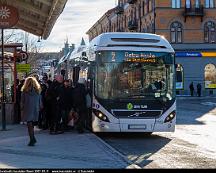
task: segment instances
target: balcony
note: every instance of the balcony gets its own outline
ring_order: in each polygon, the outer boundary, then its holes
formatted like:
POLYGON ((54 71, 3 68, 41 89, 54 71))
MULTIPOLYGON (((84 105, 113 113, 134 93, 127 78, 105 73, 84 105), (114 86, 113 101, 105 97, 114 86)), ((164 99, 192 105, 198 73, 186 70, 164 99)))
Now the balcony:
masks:
POLYGON ((124 12, 124 7, 122 5, 118 5, 116 8, 115 13, 118 14, 123 14, 124 12))
POLYGON ((131 30, 136 30, 138 28, 138 24, 136 20, 130 20, 128 23, 128 29, 131 30))
POLYGON ((198 6, 200 7, 189 7, 191 8, 185 7, 184 14, 183 14, 185 17, 185 21, 186 23, 186 18, 192 16, 202 17, 201 18, 201 22, 203 20, 204 12, 204 7, 202 6, 198 6))
POLYGON ((124 32, 124 29, 123 28, 119 28, 118 27, 117 32, 124 32))
POLYGON ((134 4, 137 0, 128 0, 129 5, 130 4, 134 4))

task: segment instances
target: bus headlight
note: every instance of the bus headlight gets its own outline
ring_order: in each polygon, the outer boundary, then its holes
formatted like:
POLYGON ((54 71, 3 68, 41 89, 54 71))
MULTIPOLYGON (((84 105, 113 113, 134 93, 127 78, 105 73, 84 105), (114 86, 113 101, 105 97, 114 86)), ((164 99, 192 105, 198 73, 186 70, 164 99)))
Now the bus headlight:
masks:
POLYGON ((172 121, 175 117, 176 116, 176 112, 174 111, 171 113, 165 118, 164 123, 172 121))
POLYGON ((106 122, 110 122, 107 116, 102 113, 101 111, 94 109, 93 110, 94 114, 101 120, 106 122))

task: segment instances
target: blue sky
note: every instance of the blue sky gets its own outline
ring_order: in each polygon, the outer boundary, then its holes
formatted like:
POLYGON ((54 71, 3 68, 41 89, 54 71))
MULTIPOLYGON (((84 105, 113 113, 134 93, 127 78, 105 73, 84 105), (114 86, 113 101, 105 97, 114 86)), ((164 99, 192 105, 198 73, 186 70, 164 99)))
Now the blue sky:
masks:
POLYGON ((43 40, 41 44, 42 44, 42 49, 40 50, 44 52, 48 52, 52 51, 56 52, 60 51, 63 46, 64 46, 64 43, 68 37, 68 41, 70 45, 73 43, 77 45, 81 43, 81 39, 83 36, 85 40, 87 43, 88 39, 88 38, 86 34, 85 34, 96 21, 108 10, 114 7, 115 7, 116 1, 117 0, 68 0, 63 12, 58 19, 54 26, 50 35, 47 40, 43 40))

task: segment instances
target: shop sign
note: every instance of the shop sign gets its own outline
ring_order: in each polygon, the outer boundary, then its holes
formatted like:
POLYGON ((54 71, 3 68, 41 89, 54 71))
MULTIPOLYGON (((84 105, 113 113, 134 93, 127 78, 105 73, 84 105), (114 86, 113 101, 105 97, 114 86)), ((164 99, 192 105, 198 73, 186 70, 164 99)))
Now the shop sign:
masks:
POLYGON ((202 54, 199 52, 176 52, 175 56, 178 57, 202 57, 202 54))
POLYGON ((177 57, 215 57, 216 59, 216 52, 176 52, 175 55, 177 57))
POLYGON ((19 14, 17 8, 14 7, 9 5, 4 4, 0 4, 0 28, 4 29, 5 28, 10 28, 17 24, 19 18, 19 14))
POLYGON ((211 82, 213 81, 205 81, 205 88, 208 89, 215 89, 216 88, 216 84, 214 83, 211 82))
POLYGON ((23 72, 27 73, 30 72, 31 69, 30 64, 17 64, 16 66, 17 72, 23 72))

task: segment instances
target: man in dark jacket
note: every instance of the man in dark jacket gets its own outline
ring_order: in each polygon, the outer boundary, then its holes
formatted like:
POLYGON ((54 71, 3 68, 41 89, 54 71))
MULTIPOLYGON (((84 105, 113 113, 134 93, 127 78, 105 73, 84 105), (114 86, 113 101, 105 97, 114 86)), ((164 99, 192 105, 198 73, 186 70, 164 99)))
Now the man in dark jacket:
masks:
POLYGON ((198 83, 197 86, 197 93, 200 98, 201 95, 201 88, 202 88, 200 83, 198 83))
POLYGON ((78 113, 79 117, 78 119, 77 126, 78 133, 83 133, 84 131, 85 122, 86 118, 87 111, 86 102, 86 96, 87 92, 84 83, 83 85, 83 80, 82 82, 80 81, 79 83, 77 82, 74 83, 74 88, 72 90, 73 106, 78 113))
POLYGON ((190 89, 191 96, 193 96, 194 92, 194 88, 193 83, 192 81, 189 87, 190 89))
POLYGON ((61 116, 60 100, 60 96, 63 88, 63 76, 61 75, 57 75, 54 80, 47 92, 47 97, 52 107, 52 113, 50 129, 50 134, 58 134, 63 132, 60 129, 60 122, 62 117, 61 116))
POLYGON ((61 111, 62 121, 62 129, 63 131, 67 130, 68 119, 69 113, 72 108, 72 101, 73 103, 72 96, 72 88, 71 88, 69 80, 65 80, 64 82, 64 86, 61 91, 60 94, 60 98, 59 102, 61 111))

